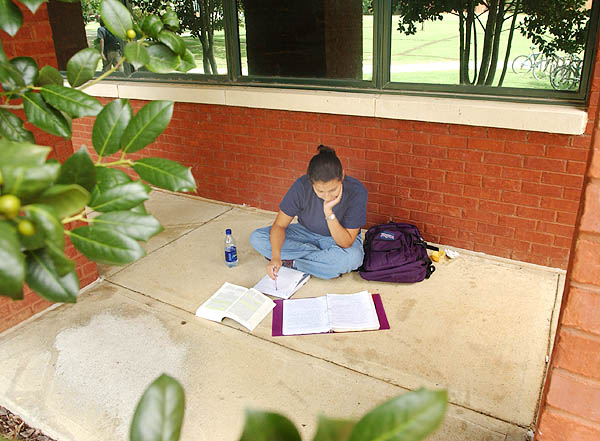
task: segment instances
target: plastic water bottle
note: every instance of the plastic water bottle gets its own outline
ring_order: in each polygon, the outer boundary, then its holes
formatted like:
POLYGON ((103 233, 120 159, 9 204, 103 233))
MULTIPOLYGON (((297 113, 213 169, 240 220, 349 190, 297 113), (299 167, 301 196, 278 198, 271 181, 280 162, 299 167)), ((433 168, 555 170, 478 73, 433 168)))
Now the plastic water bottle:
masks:
POLYGON ((225 262, 228 267, 233 267, 238 265, 238 261, 236 245, 231 233, 231 229, 226 229, 226 234, 224 247, 225 253, 225 262))

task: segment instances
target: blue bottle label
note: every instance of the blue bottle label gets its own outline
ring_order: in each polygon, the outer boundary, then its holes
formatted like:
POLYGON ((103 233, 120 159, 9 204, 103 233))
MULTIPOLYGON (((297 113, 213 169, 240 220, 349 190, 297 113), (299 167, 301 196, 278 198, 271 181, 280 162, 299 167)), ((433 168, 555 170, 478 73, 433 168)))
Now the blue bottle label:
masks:
POLYGON ((226 262, 236 262, 237 260, 237 252, 236 247, 229 247, 229 248, 225 250, 225 258, 226 262))

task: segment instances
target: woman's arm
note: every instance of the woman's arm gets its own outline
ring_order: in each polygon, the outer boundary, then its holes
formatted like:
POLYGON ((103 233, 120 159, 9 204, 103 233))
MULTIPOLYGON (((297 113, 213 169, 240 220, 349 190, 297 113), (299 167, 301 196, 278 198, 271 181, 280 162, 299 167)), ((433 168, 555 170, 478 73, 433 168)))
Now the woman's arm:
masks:
POLYGON ((270 240, 272 253, 271 254, 271 260, 267 265, 267 273, 270 278, 274 279, 277 277, 277 273, 282 264, 281 257, 281 251, 286 235, 286 230, 293 218, 287 215, 282 211, 280 210, 270 230, 270 240))
POLYGON ((340 224, 336 217, 332 220, 327 219, 327 224, 329 228, 331 235, 335 241, 337 245, 343 248, 347 248, 351 247, 358 234, 361 229, 347 229, 340 224))
POLYGON ((329 202, 325 202, 323 205, 323 209, 329 230, 337 245, 343 248, 350 248, 360 231, 360 228, 352 229, 348 229, 342 226, 336 217, 330 220, 330 217, 333 213, 333 207, 341 201, 343 190, 343 186, 339 195, 333 200, 329 202))

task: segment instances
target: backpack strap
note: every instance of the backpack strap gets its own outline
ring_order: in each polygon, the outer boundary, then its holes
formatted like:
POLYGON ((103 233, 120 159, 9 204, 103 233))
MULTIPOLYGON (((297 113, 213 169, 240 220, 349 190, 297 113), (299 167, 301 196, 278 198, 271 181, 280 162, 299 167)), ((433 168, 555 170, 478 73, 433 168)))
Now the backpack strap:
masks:
MULTIPOLYGON (((425 279, 429 279, 431 275, 434 271, 435 273, 436 268, 433 263, 428 257, 427 259, 428 263, 427 265, 425 279)), ((439 251, 439 247, 432 245, 431 245, 426 242, 421 238, 418 239, 420 239, 418 243, 426 248, 431 250, 434 251, 439 251)))
POLYGON ((439 251, 439 247, 429 244, 421 237, 418 237, 416 243, 417 244, 422 246, 433 251, 439 251))
POLYGON ((427 268, 426 271, 425 279, 428 279, 431 275, 434 271, 435 273, 436 267, 431 263, 430 263, 427 268))

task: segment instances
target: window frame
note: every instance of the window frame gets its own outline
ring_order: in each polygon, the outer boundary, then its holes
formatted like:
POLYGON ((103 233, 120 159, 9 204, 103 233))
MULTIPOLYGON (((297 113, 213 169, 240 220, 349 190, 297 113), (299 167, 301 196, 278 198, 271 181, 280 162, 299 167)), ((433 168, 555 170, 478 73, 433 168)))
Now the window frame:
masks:
POLYGON ((391 0, 373 0, 373 55, 372 78, 368 80, 260 76, 242 75, 237 8, 237 0, 223 0, 224 25, 227 66, 227 73, 222 75, 193 74, 185 73, 157 74, 149 72, 137 72, 128 77, 120 73, 114 73, 110 76, 121 80, 137 82, 168 82, 184 84, 194 84, 251 87, 274 87, 282 89, 324 90, 374 94, 395 94, 415 96, 443 97, 465 99, 569 105, 584 107, 588 104, 592 70, 597 51, 598 27, 600 12, 600 2, 593 2, 589 24, 580 87, 577 92, 572 92, 537 89, 423 83, 392 82, 390 78, 392 17, 391 0))

